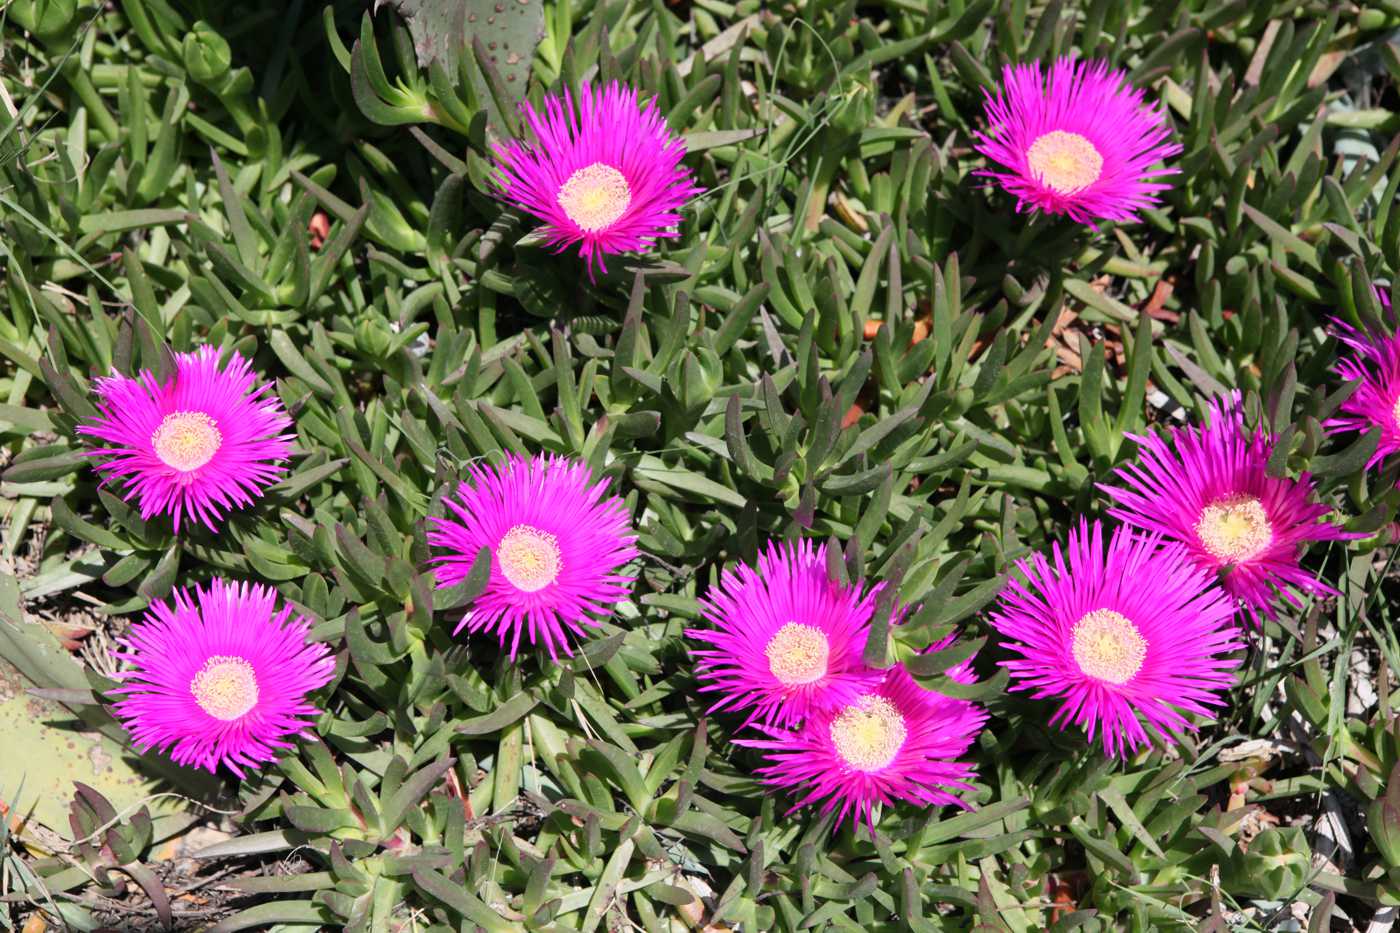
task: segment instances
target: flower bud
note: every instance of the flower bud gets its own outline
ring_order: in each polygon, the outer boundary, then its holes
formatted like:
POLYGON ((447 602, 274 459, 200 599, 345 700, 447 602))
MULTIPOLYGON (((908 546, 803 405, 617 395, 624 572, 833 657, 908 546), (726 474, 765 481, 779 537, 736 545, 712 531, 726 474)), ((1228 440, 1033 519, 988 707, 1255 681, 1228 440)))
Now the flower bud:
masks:
POLYGON ((875 115, 873 94, 863 85, 855 84, 840 95, 839 101, 836 105, 832 115, 831 122, 833 126, 845 133, 852 134, 859 133, 872 123, 875 115))
POLYGON ((1303 831, 1299 826, 1266 828, 1249 843, 1248 850, 1236 849, 1232 855, 1229 867, 1232 887, 1243 893, 1265 899, 1274 900, 1293 895, 1302 888, 1310 872, 1311 852, 1303 831))
POLYGON ((372 320, 367 319, 362 321, 355 327, 355 340, 356 346, 360 351, 373 358, 382 359, 387 357, 394 339, 394 335, 382 321, 377 319, 372 320))
POLYGON ((701 408, 709 403, 720 386, 722 378, 722 364, 716 355, 706 347, 700 347, 686 351, 682 359, 681 402, 689 411, 701 408))
POLYGON ((190 77, 201 84, 209 84, 217 81, 230 71, 232 55, 228 42, 206 22, 201 20, 195 23, 185 38, 182 51, 185 68, 190 77))

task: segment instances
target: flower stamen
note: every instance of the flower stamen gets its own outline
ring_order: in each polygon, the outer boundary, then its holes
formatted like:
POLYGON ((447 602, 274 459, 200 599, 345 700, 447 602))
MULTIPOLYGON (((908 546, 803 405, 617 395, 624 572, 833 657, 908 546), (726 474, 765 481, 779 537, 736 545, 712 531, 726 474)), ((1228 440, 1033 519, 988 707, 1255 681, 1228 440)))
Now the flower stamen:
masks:
POLYGON ((518 524, 509 529, 497 547, 497 556, 502 573, 515 588, 526 593, 536 592, 557 581, 562 568, 562 557, 556 536, 526 524, 518 524))
POLYGON ((891 701, 881 696, 865 695, 843 709, 830 725, 830 736, 840 758, 853 769, 866 772, 878 771, 888 766, 898 754, 907 736, 907 727, 904 717, 891 701))
POLYGON ((241 718, 258 704, 259 688, 253 667, 246 659, 235 656, 211 656, 191 681, 190 690, 199 706, 212 717, 222 721, 232 721, 241 718))
POLYGON ((1124 615, 1110 609, 1099 609, 1087 613, 1076 622, 1072 629, 1072 654, 1081 671, 1086 675, 1111 684, 1121 685, 1132 679, 1140 670, 1146 657, 1148 644, 1134 623, 1124 615))
POLYGON ((632 192, 625 177, 618 169, 601 162, 595 162, 572 173, 559 190, 556 200, 568 217, 582 230, 590 233, 605 229, 617 221, 631 204, 632 192))
POLYGON ((1062 195, 1072 194, 1096 182, 1102 173, 1103 158, 1092 142, 1080 134, 1055 129, 1036 138, 1027 150, 1027 160, 1032 173, 1051 189, 1062 195))
POLYGON ((1266 512, 1259 498, 1242 494, 1233 494, 1215 500, 1203 509, 1196 525, 1196 531, 1202 545, 1210 554, 1223 563, 1239 563, 1253 558, 1270 545, 1273 539, 1272 529, 1266 512))
POLYGON ((221 448, 222 436, 215 422, 208 414, 198 411, 178 411, 165 416, 151 436, 151 442, 157 456, 167 466, 184 473, 192 472, 207 464, 221 448))
POLYGON ((828 671, 830 648, 829 640, 823 631, 813 626, 788 621, 774 634, 765 647, 771 673, 784 685, 791 686, 809 684, 824 678, 828 671))

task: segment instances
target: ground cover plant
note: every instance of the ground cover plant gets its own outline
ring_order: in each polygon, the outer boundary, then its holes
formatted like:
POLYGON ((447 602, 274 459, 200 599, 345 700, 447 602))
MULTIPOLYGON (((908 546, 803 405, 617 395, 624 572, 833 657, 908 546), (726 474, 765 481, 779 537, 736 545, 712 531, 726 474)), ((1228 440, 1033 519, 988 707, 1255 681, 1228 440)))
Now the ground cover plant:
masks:
POLYGON ((431 0, 266 4, 196 0, 0 0, 0 921, 6 929, 699 930, 1391 930, 1400 898, 1400 776, 1392 713, 1400 462, 1400 211, 1400 4, 1255 0, 798 0, 431 0))

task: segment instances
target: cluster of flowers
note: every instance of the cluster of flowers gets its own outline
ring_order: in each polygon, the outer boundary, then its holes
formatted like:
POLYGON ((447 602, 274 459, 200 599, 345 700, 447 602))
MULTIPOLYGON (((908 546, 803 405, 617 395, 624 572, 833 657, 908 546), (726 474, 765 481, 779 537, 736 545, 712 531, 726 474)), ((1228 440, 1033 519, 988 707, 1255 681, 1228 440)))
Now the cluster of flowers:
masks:
MULTIPOLYGON (((1231 682, 1244 631, 1236 622, 1237 604, 1252 616, 1327 589, 1297 563, 1302 544, 1347 536, 1325 520, 1329 507, 1312 502, 1312 479, 1268 475, 1274 441, 1261 429, 1247 430, 1238 401, 1216 402, 1206 424, 1173 429, 1169 438, 1138 436, 1139 459, 1118 470, 1122 485, 1104 487, 1117 504, 1109 513, 1130 525, 1106 537, 1100 524, 1072 529, 1065 549, 1026 560, 990 620, 1016 658, 1005 663, 1018 687, 1064 700, 1052 722, 1074 721, 1116 755, 1193 726, 1186 714, 1207 716, 1231 682)), ((799 803, 872 823, 877 803, 955 803, 973 769, 960 761, 987 719, 975 704, 920 687, 901 665, 874 671, 862 659, 881 587, 838 584, 828 576, 826 548, 801 542, 770 545, 756 566, 728 569, 702 604, 708 627, 690 630, 701 691, 719 694, 710 710, 740 712, 761 737, 738 740, 765 753, 764 780, 799 792, 799 803)), ((117 712, 140 748, 168 749, 178 763, 236 772, 273 759, 317 712, 306 696, 332 680, 335 664, 327 645, 307 641, 311 620, 281 608, 270 587, 216 581, 159 604, 121 640, 117 712)), ((454 631, 491 632, 515 659, 523 639, 556 657, 627 598, 633 579, 621 572, 638 554, 626 507, 584 464, 554 456, 509 457, 498 467, 474 465, 428 533, 439 587, 460 584, 483 547, 493 556, 487 586, 454 631)), ((175 356, 175 374, 163 385, 149 373, 97 381, 99 416, 79 429, 105 443, 93 449, 101 474, 124 484, 144 517, 192 517, 213 529, 232 505, 247 505, 278 477, 291 450, 290 422, 267 384, 256 386, 250 363, 234 354, 222 367, 215 349, 207 347, 175 356)), ((1384 361, 1400 358, 1400 338, 1367 338, 1347 335, 1361 354, 1338 368, 1363 384, 1335 426, 1358 430, 1378 413, 1366 401, 1384 394, 1391 423, 1400 381, 1384 361)), ((968 661, 949 671, 955 681, 972 682, 968 661)), ((894 625, 908 613, 895 605, 894 625)))
MULTIPOLYGON (((306 698, 335 677, 335 661, 327 644, 310 641, 311 619, 277 603, 275 591, 266 586, 215 579, 206 586, 177 590, 171 603, 159 602, 119 640, 115 711, 142 752, 155 748, 179 763, 215 771, 221 764, 238 774, 274 759, 290 737, 307 732, 318 709, 306 698)), ((522 635, 554 656, 625 597, 632 579, 617 572, 637 555, 625 507, 582 463, 542 455, 532 460, 509 456, 500 468, 470 467, 468 481, 445 500, 450 516, 435 519, 428 541, 444 550, 433 566, 439 588, 459 584, 484 546, 493 554, 489 582, 455 630, 494 631, 514 660, 522 635)), ((163 384, 148 370, 133 378, 116 375, 96 380, 97 415, 77 430, 101 442, 90 450, 102 479, 124 486, 124 497, 135 500, 143 521, 168 514, 177 532, 192 519, 215 532, 231 508, 249 505, 279 478, 292 451, 291 422, 268 382, 257 386, 250 362, 234 353, 222 364, 217 348, 174 354, 174 374, 163 384)))
MULTIPOLYGON (((880 585, 867 590, 834 584, 826 573, 826 548, 804 543, 771 546, 756 571, 748 566, 726 572, 704 611, 715 628, 688 632, 707 647, 696 651, 698 676, 707 689, 723 693, 713 709, 753 710, 748 719, 767 735, 742 742, 767 751, 769 764, 760 771, 774 786, 807 788, 798 806, 823 800, 825 809, 871 821, 874 805, 899 799, 928 804, 958 802, 948 790, 964 788, 972 766, 955 760, 968 748, 987 717, 974 704, 923 689, 902 669, 871 671, 861 660, 880 585)), ((277 604, 271 588, 216 580, 153 607, 120 641, 116 711, 140 750, 167 750, 174 761, 215 771, 222 763, 238 774, 275 758, 318 712, 306 697, 332 680, 336 664, 326 644, 308 641, 311 620, 277 604)), ((524 641, 556 658, 628 597, 633 579, 621 571, 639 555, 625 504, 580 462, 554 456, 506 457, 499 466, 471 465, 464 483, 444 499, 446 515, 433 518, 428 535, 438 587, 454 587, 466 577, 483 547, 492 554, 489 582, 454 630, 492 633, 513 660, 524 641)), ((249 362, 234 354, 222 368, 215 348, 175 354, 175 375, 163 385, 150 373, 98 380, 98 416, 79 430, 105 443, 92 449, 103 477, 124 484, 145 519, 169 513, 177 527, 192 517, 214 531, 232 505, 247 505, 278 477, 291 450, 290 422, 267 384, 256 386, 249 362)), ((962 683, 973 679, 966 661, 950 671, 962 683)))
MULTIPOLYGON (((1276 601, 1327 590, 1297 566, 1301 544, 1346 536, 1323 520, 1329 509, 1312 502, 1312 481, 1268 476, 1273 441, 1261 430, 1247 431, 1237 401, 1217 403, 1208 424, 1138 439, 1140 460, 1120 470, 1111 514, 1132 526, 1104 538, 1103 526, 1081 524, 1052 555, 1026 561, 990 620, 1017 659, 1004 662, 1019 687, 1065 700, 1054 721, 1073 720, 1118 755, 1208 713, 1230 682, 1244 631, 1235 621, 1239 602, 1252 614, 1273 612, 1276 601)), ((829 579, 825 549, 801 542, 770 545, 756 567, 729 569, 702 605, 709 627, 691 630, 701 690, 720 694, 712 709, 742 712, 759 737, 738 740, 765 753, 764 779, 844 819, 873 822, 876 805, 956 803, 973 769, 960 761, 987 719, 977 705, 920 687, 903 667, 870 670, 862 656, 881 584, 867 590, 829 579)), ((331 649, 310 639, 311 622, 264 586, 216 579, 158 603, 120 641, 115 710, 140 750, 164 750, 178 763, 241 774, 273 759, 319 712, 308 697, 337 676, 331 649)), ((508 458, 498 466, 473 466, 429 531, 438 586, 459 584, 483 547, 492 553, 488 585, 455 629, 493 633, 514 659, 523 639, 557 657, 627 597, 633 578, 622 572, 638 555, 626 507, 585 465, 561 457, 508 458)), ((93 439, 98 473, 136 500, 143 520, 169 515, 177 532, 192 520, 215 531, 230 509, 248 506, 281 476, 292 449, 291 419, 246 359, 205 347, 175 356, 175 374, 163 384, 151 373, 97 379, 98 415, 78 429, 93 439)), ((500 195, 543 220, 544 237, 561 249, 577 243, 591 275, 607 254, 644 249, 678 223, 678 209, 698 191, 680 162, 685 150, 651 104, 616 84, 548 100, 543 113, 523 107, 534 144, 508 143, 498 150, 500 195)), ((1132 219, 1164 187, 1152 165, 1175 152, 1163 121, 1118 72, 1065 60, 1052 67, 1048 86, 1038 65, 1007 68, 1002 89, 987 101, 989 129, 978 148, 1007 171, 988 173, 1027 207, 1084 221, 1132 219)), ((1400 337, 1342 329, 1340 336, 1358 355, 1338 365, 1342 377, 1363 383, 1329 426, 1358 431, 1379 423, 1385 434, 1374 462, 1400 448, 1400 337)), ((968 661, 949 671, 956 682, 973 680, 968 661)))
POLYGON ((1237 396, 1213 403, 1205 424, 1173 428, 1168 437, 1129 435, 1138 444, 1138 458, 1115 471, 1120 485, 1100 485, 1115 504, 1107 513, 1126 524, 1107 536, 1103 524, 1082 522, 1070 532, 1065 547, 1054 544, 1050 561, 1042 554, 1023 561, 990 620, 1016 658, 1005 662, 1016 688, 1064 701, 1050 722, 1074 721, 1093 739, 1097 731, 1106 754, 1123 755, 1149 744, 1149 733, 1170 743, 1170 732, 1195 728, 1185 713, 1208 716, 1231 683, 1248 628, 1239 620, 1274 615, 1279 600, 1298 606, 1303 595, 1333 592, 1299 566, 1300 551, 1307 543, 1351 537, 1326 520, 1332 509, 1313 500, 1313 482, 1306 472, 1295 478, 1269 475, 1268 466, 1276 441, 1260 426, 1249 431, 1237 396))
MULTIPOLYGON (((767 762, 758 772, 767 783, 800 793, 794 808, 820 803, 823 814, 836 809, 838 825, 849 817, 874 825, 874 806, 902 800, 924 805, 963 804, 950 790, 967 789, 972 765, 955 760, 969 749, 988 717, 978 705, 921 687, 900 663, 887 670, 872 669, 863 662, 870 624, 883 583, 866 590, 833 582, 828 573, 826 548, 802 541, 792 544, 771 544, 754 569, 744 565, 724 573, 715 592, 702 603, 709 628, 687 630, 687 635, 705 646, 694 651, 700 691, 721 694, 709 711, 748 712, 741 728, 753 726, 763 737, 735 741, 764 751, 767 762)), ((975 680, 966 660, 946 672, 959 683, 975 680)), ((897 625, 908 612, 896 605, 891 616, 897 625)), ((951 636, 929 648, 933 652, 949 648, 951 636)))

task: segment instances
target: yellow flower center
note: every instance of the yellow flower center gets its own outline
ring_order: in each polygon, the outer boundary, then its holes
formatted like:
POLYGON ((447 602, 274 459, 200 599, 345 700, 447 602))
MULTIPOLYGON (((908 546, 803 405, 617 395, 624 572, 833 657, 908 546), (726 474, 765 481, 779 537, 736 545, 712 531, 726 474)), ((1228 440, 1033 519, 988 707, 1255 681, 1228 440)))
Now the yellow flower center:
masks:
POLYGON ((1038 136, 1030 146, 1027 155, 1029 165, 1035 176, 1057 193, 1068 194, 1079 191, 1099 179, 1103 165, 1103 158, 1092 142, 1080 134, 1057 130, 1038 136))
POLYGON ((562 568, 562 561, 557 539, 554 535, 526 524, 520 524, 509 529, 497 547, 497 557, 502 571, 507 580, 517 589, 524 592, 535 592, 555 582, 562 568))
POLYGON ((830 648, 826 634, 814 626, 790 622, 781 627, 768 642, 765 651, 772 674, 782 683, 789 686, 807 684, 819 680, 827 674, 830 648))
POLYGON ((632 194, 626 179, 618 169, 601 162, 596 162, 573 172, 557 193, 557 202, 571 220, 584 232, 595 232, 606 228, 616 222, 630 205, 632 194))
POLYGON ((207 464, 219 450, 222 442, 222 435, 213 419, 207 414, 197 411, 179 411, 166 416, 151 436, 151 442, 158 457, 165 465, 182 472, 191 472, 207 464))
POLYGON ((1391 412, 1394 425, 1398 429, 1400 429, 1400 397, 1397 397, 1391 412))
POLYGON ((192 680, 190 689, 198 705, 211 716, 222 721, 238 720, 255 707, 259 698, 259 690, 253 666, 246 660, 235 656, 211 656, 192 680))
POLYGON ((1259 498, 1241 494, 1235 494, 1215 500, 1202 511, 1196 526, 1196 531, 1203 547, 1212 555, 1223 563, 1237 563, 1250 559, 1270 545, 1273 535, 1266 511, 1259 498))
POLYGON ((837 753, 846 764, 857 770, 869 772, 883 769, 894 760, 907 736, 907 729, 904 717, 888 699, 873 695, 865 695, 842 711, 831 723, 830 734, 837 753))
POLYGON ((1072 655, 1084 674, 1112 684, 1126 684, 1141 668, 1146 656, 1148 643, 1131 620, 1116 611, 1101 608, 1087 613, 1074 624, 1072 631, 1072 655))

